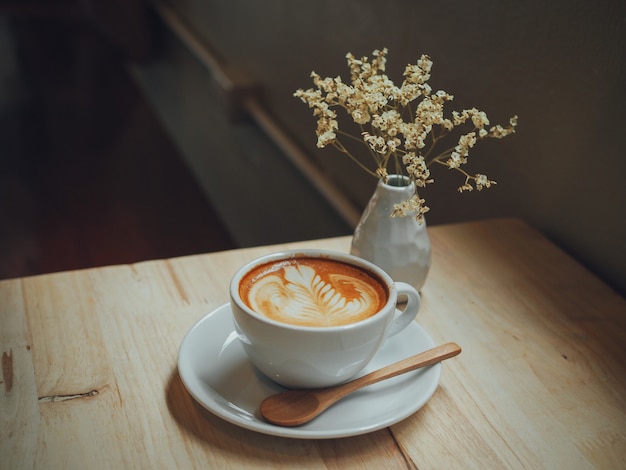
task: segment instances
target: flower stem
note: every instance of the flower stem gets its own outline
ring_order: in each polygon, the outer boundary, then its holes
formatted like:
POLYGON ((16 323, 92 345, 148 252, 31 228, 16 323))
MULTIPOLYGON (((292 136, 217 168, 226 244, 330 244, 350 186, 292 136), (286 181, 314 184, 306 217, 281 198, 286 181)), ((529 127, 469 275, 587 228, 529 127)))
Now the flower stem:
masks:
POLYGON ((345 154, 361 168, 369 174, 377 178, 379 178, 377 174, 366 166, 355 157, 337 140, 332 144, 336 149, 345 154))

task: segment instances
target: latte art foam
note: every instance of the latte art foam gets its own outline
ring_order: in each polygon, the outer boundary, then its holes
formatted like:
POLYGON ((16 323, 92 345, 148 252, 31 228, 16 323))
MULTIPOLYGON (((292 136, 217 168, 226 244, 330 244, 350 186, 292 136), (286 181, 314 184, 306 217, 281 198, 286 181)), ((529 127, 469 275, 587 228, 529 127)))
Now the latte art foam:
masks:
POLYGON ((387 292, 382 282, 364 270, 344 263, 325 259, 303 257, 260 266, 245 276, 240 285, 240 295, 244 301, 252 310, 276 321, 305 326, 336 326, 357 322, 376 314, 387 302, 387 292))

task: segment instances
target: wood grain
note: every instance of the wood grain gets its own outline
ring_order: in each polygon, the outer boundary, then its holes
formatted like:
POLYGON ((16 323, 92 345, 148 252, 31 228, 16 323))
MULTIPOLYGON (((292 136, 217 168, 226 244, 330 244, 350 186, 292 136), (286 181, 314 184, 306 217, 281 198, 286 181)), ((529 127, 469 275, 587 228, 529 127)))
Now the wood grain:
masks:
POLYGON ((0 468, 196 468, 622 468, 626 459, 626 301, 527 225, 513 219, 432 227, 433 267, 422 293, 423 303, 418 319, 437 343, 457 341, 464 353, 444 364, 440 387, 428 403, 413 416, 387 429, 366 435, 329 441, 293 440, 267 436, 231 425, 203 410, 187 393, 175 368, 178 348, 188 329, 205 314, 228 301, 228 282, 235 269, 253 257, 284 248, 316 246, 347 252, 349 237, 232 251, 0 281, 0 355, 4 358, 0 388, 0 468))

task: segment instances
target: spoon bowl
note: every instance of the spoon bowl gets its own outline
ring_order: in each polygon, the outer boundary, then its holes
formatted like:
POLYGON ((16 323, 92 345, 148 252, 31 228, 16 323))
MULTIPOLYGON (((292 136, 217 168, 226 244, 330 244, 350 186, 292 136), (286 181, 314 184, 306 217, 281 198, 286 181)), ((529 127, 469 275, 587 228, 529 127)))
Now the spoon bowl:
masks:
POLYGON ((461 352, 461 348, 455 343, 447 343, 410 357, 338 386, 321 389, 295 390, 289 390, 272 395, 264 399, 260 406, 260 412, 264 419, 273 424, 290 427, 302 425, 312 420, 336 402, 353 392, 364 387, 420 368, 425 367, 455 356, 461 352))

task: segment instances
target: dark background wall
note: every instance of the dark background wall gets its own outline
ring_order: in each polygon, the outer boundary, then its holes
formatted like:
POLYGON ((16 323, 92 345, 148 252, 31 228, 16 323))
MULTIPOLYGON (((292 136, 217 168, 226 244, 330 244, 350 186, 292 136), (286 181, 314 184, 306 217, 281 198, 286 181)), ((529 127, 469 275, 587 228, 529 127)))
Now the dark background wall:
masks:
MULTIPOLYGON (((312 69, 324 76, 348 76, 344 54, 371 55, 372 50, 388 47, 388 75, 398 83, 405 65, 427 52, 434 61, 431 85, 456 95, 451 110, 475 106, 487 112, 492 122, 506 124, 510 115, 519 114, 518 133, 504 140, 482 143, 471 155, 477 169, 499 182, 495 189, 460 195, 455 190, 460 182, 445 172, 434 174, 438 181, 423 193, 432 209, 427 220, 432 224, 502 216, 518 216, 532 224, 621 291, 626 293, 626 219, 624 215, 626 160, 622 140, 626 102, 626 3, 620 0, 476 1, 333 1, 168 0, 167 4, 223 61, 240 67, 263 87, 265 105, 315 162, 359 208, 364 206, 376 183, 340 155, 315 148, 314 121, 309 109, 292 96, 294 89, 311 86, 309 74, 312 69)), ((226 213, 239 213, 237 231, 248 230, 244 218, 258 226, 253 213, 242 213, 225 194, 254 192, 250 204, 258 203, 260 193, 269 195, 261 204, 277 207, 277 220, 288 220, 298 209, 298 198, 311 198, 305 183, 289 184, 286 194, 272 188, 291 178, 278 169, 279 153, 255 129, 227 122, 224 108, 203 69, 175 36, 163 31, 156 59, 136 69, 136 75, 162 116, 208 194, 226 213), (224 184, 224 174, 250 174, 250 161, 256 161, 253 180, 242 186, 224 184)), ((266 235, 241 240, 251 243, 347 233, 345 226, 333 218, 326 206, 311 201, 312 227, 294 215, 293 222, 268 228, 266 235), (295 223, 301 229, 288 232, 295 223)))

